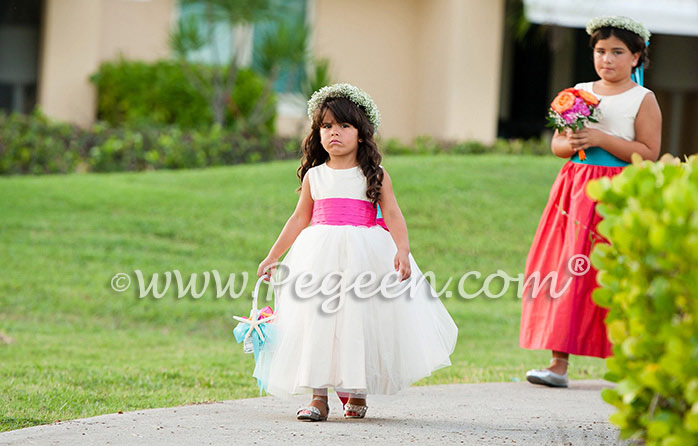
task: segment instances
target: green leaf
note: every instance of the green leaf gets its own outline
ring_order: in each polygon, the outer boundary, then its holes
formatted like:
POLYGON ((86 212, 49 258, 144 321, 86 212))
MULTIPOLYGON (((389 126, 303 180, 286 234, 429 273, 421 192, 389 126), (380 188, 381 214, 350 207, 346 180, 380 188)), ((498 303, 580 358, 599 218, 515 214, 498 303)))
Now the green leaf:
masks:
POLYGON ((680 437, 676 436, 665 437, 661 442, 661 446, 686 446, 687 442, 686 444, 680 437))
MULTIPOLYGON (((616 344, 620 344, 627 338, 628 334, 627 330, 627 326, 625 322, 621 320, 617 320, 608 324, 607 331, 609 339, 612 343, 616 344)), ((599 294, 593 293, 595 298, 599 294)))
MULTIPOLYGON (((607 308, 611 306, 612 302, 613 293, 609 290, 601 287, 594 290, 592 294, 592 298, 595 303, 602 307, 607 308)), ((596 266, 597 262, 592 262, 596 266)))
POLYGON ((684 420, 684 426, 688 431, 698 433, 698 413, 690 412, 689 412, 685 415, 684 420))
POLYGON ((605 191, 604 185, 601 181, 597 180, 592 180, 587 183, 586 192, 588 196, 594 200, 600 200, 603 198, 605 191))
POLYGON ((649 423, 647 427, 647 435, 649 439, 661 439, 667 436, 671 430, 669 423, 665 421, 656 420, 649 423))
POLYGON ((602 390, 601 395, 603 400, 607 403, 613 405, 619 404, 621 400, 616 390, 610 388, 606 388, 602 390))
POLYGON ((626 429, 629 427, 628 418, 626 414, 621 411, 619 411, 609 416, 609 421, 613 424, 617 426, 621 429, 626 429))
POLYGON ((696 404, 696 412, 698 413, 698 397, 698 378, 692 378, 686 385, 684 392, 684 396, 689 404, 696 404))

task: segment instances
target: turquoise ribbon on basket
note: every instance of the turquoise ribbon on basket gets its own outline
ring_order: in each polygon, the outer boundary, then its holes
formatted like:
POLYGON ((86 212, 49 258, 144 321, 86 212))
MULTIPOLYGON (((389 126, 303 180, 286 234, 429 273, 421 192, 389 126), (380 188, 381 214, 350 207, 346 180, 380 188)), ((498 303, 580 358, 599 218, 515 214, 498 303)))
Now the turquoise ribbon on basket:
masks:
MULTIPOLYGON (((247 336, 251 339, 255 364, 255 369, 259 364, 260 354, 263 348, 272 342, 275 336, 275 325, 265 322, 255 324, 251 324, 247 322, 240 321, 237 326, 232 330, 237 343, 243 343, 247 336)), ((273 310, 267 306, 258 312, 257 320, 260 321, 274 315, 273 310)), ((260 395, 267 390, 267 383, 257 378, 257 384, 260 390, 260 395)), ((243 319, 251 319, 249 318, 238 318, 238 320, 243 319)), ((267 376, 266 372, 262 375, 267 376)))
MULTIPOLYGON (((264 336, 264 341, 260 338, 259 333, 254 329, 250 335, 252 341, 254 358, 256 363, 258 359, 258 355, 261 349, 267 340, 273 329, 268 323, 264 322, 257 325, 264 336)), ((244 340, 247 334, 252 328, 249 323, 239 322, 237 326, 234 328, 233 333, 237 343, 242 343, 244 340)), ((259 315, 258 320, 265 318, 273 314, 273 310, 268 306, 259 311, 259 315)))

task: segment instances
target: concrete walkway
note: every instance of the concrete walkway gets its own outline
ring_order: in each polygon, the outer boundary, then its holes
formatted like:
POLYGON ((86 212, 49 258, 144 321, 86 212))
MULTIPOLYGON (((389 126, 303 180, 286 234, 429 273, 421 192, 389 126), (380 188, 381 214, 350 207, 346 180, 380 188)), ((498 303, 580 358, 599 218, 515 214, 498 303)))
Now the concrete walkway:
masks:
POLYGON ((616 410, 601 400, 600 391, 611 384, 603 381, 573 381, 568 389, 555 389, 532 385, 525 382, 446 385, 410 388, 395 396, 369 396, 367 418, 362 420, 346 420, 342 418, 341 404, 335 394, 330 394, 331 413, 327 422, 315 423, 295 421, 295 410, 310 400, 307 396, 282 399, 267 397, 100 416, 0 433, 0 445, 129 445, 145 445, 152 446, 322 444, 378 444, 382 446, 404 444, 525 445, 620 445, 617 429, 608 423, 608 416, 616 410))

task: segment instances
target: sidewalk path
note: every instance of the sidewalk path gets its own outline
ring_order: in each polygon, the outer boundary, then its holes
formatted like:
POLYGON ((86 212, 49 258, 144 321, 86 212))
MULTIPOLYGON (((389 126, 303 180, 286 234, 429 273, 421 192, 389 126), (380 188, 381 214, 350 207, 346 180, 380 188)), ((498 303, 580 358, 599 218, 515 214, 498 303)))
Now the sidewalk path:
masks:
POLYGON ((306 395, 288 399, 266 397, 99 416, 0 433, 0 445, 110 445, 119 446, 144 445, 153 446, 321 444, 378 444, 382 446, 407 444, 522 445, 610 445, 621 445, 617 429, 608 423, 608 416, 616 410, 601 400, 600 390, 612 384, 604 381, 573 381, 568 389, 554 389, 524 383, 486 383, 413 387, 395 396, 369 396, 367 418, 362 420, 346 420, 342 419, 341 404, 335 394, 330 394, 331 413, 327 422, 315 423, 295 421, 295 410, 310 400, 306 395))

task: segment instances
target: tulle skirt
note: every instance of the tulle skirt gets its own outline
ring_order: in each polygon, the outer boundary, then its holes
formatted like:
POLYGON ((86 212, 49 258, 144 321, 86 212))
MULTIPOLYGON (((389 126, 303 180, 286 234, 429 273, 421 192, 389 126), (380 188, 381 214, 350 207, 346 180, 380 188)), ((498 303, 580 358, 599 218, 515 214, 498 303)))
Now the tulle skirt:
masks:
POLYGON ((369 227, 314 225, 302 231, 275 274, 277 303, 274 341, 265 345, 254 373, 271 395, 284 395, 309 392, 312 388, 332 388, 371 394, 393 394, 438 369, 451 365, 449 357, 455 346, 458 328, 410 255, 412 274, 411 280, 397 284, 393 261, 397 250, 390 234, 379 226, 369 227))
POLYGON ((526 262, 525 275, 526 281, 537 271, 541 279, 552 272, 556 278, 555 292, 562 291, 558 297, 551 297, 550 282, 536 291, 530 284, 523 289, 520 346, 525 348, 553 350, 578 355, 604 357, 612 355, 611 345, 608 339, 604 322, 607 310, 596 305, 592 299, 592 292, 597 286, 595 269, 586 261, 595 243, 608 243, 596 230, 601 217, 596 210, 596 203, 585 194, 588 181, 606 176, 611 177, 621 172, 622 167, 599 166, 568 162, 562 168, 551 189, 548 202, 542 216, 526 262), (581 274, 588 265, 588 272, 581 274))

